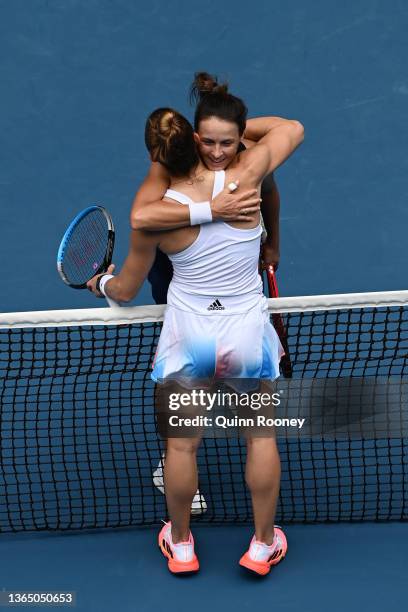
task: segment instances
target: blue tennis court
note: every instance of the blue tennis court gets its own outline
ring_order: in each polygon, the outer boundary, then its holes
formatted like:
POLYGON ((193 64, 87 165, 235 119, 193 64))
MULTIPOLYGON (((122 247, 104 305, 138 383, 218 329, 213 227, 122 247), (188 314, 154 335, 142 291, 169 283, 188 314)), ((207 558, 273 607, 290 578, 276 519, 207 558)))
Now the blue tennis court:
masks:
MULTIPOLYGON (((307 6, 300 2, 206 3, 195 7, 183 0, 168 5, 160 1, 133 3, 129 0, 54 0, 0 2, 0 63, 3 86, 0 101, 3 142, 0 169, 2 223, 0 253, 3 262, 0 346, 2 461, 0 484, 0 536, 3 547, 3 591, 75 592, 77 610, 154 610, 163 603, 171 610, 264 606, 265 600, 286 610, 402 607, 406 600, 408 447, 406 392, 407 322, 406 273, 406 103, 408 87, 405 71, 407 13, 404 6, 358 1, 351 7, 318 0, 307 6), (251 503, 243 481, 244 445, 235 439, 206 439, 199 454, 201 502, 192 524, 202 567, 199 575, 181 579, 170 575, 157 546, 158 524, 167 516, 160 484, 163 447, 157 438, 153 415, 154 390, 148 374, 162 319, 156 312, 132 324, 104 314, 106 304, 84 291, 70 289, 60 281, 54 265, 59 244, 68 222, 86 205, 101 204, 111 212, 116 230, 114 261, 119 269, 128 250, 130 204, 150 165, 144 142, 144 119, 157 106, 172 106, 192 119, 187 89, 196 70, 207 70, 228 79, 231 90, 245 99, 251 116, 270 115, 299 118, 306 128, 305 144, 275 173, 281 196, 281 260, 278 275, 281 296, 311 296, 310 301, 283 309, 295 371, 294 380, 336 380, 387 378, 387 397, 375 403, 373 423, 364 412, 364 422, 371 434, 338 441, 307 438, 280 441, 283 475, 278 516, 290 541, 287 558, 263 581, 244 574, 237 562, 251 536, 251 503), (364 293, 364 297, 323 312, 319 296, 364 293), (374 308, 368 292, 385 292, 374 308), (387 377, 398 378, 394 388, 387 377)), ((147 282, 135 300, 135 307, 153 304, 147 282)), ((325 389, 325 406, 337 406, 339 389, 325 389)), ((369 384, 364 393, 366 410, 374 389, 369 384)), ((282 378, 284 392, 294 387, 282 378)))

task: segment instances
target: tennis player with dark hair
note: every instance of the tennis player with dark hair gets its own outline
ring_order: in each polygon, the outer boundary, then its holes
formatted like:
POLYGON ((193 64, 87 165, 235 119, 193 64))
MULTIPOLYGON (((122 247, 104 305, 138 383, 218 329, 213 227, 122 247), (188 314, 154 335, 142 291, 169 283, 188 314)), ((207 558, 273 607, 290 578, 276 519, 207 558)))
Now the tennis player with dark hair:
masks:
MULTIPOLYGON (((196 73, 191 89, 191 99, 197 102, 194 122, 197 150, 204 164, 210 169, 226 169, 238 153, 254 145, 254 141, 244 136, 246 124, 246 108, 240 99, 233 96, 229 97, 230 103, 226 105, 224 93, 228 90, 226 85, 219 85, 217 79, 207 73, 196 73), (217 124, 213 125, 211 135, 202 130, 203 120, 213 117, 217 118, 224 122, 236 123, 241 138, 223 140, 223 131, 218 132, 217 124), (242 120, 245 115, 245 126, 242 120)), ((170 181, 170 176, 163 172, 163 166, 156 169, 154 163, 136 196, 132 213, 132 226, 136 229, 159 230, 191 225, 189 212, 170 208, 162 199, 170 181), (177 216, 173 217, 174 211, 177 216)), ((261 208, 265 231, 262 247, 262 262, 265 269, 270 265, 277 269, 279 262, 279 221, 280 195, 272 172, 262 181, 261 194, 262 201, 261 208)), ((167 293, 173 272, 172 264, 167 256, 158 249, 154 263, 148 277, 151 287, 153 299, 159 304, 167 303, 167 293)), ((220 202, 215 215, 207 221, 218 220, 233 221, 242 220, 241 210, 245 210, 247 215, 255 211, 249 207, 250 201, 244 199, 244 194, 235 193, 243 198, 234 202, 236 209, 232 208, 233 198, 220 202)), ((154 117, 151 117, 150 125, 146 127, 145 141, 148 149, 166 152, 166 136, 154 127, 154 117)), ((194 158, 197 152, 186 149, 185 159, 194 158)), ((170 158, 167 163, 172 163, 170 158)))
MULTIPOLYGON (((177 112, 163 108, 154 117, 153 125, 163 133, 166 145, 150 151, 152 159, 164 165, 171 174, 171 185, 165 196, 185 213, 186 209, 196 225, 160 232, 132 231, 129 254, 120 273, 114 277, 109 274, 95 277, 87 285, 98 296, 107 295, 117 301, 129 301, 137 293, 153 264, 157 248, 169 255, 175 270, 168 294, 168 302, 152 375, 154 381, 214 378, 221 364, 224 377, 265 379, 270 380, 278 377, 281 346, 276 333, 270 322, 258 267, 261 227, 258 212, 235 222, 204 222, 211 214, 211 201, 233 181, 239 180, 241 189, 259 193, 261 180, 287 159, 303 140, 303 127, 299 122, 275 117, 252 120, 250 131, 255 140, 264 135, 254 147, 239 154, 226 170, 209 170, 197 156, 185 167, 185 151, 191 149, 192 128, 177 112), (215 300, 222 304, 223 310, 211 308, 215 300), (184 177, 176 170, 183 167, 184 177)), ((241 565, 262 575, 283 558, 288 547, 282 530, 273 526, 279 488, 280 472, 279 456, 275 438, 248 438, 246 478, 251 494, 254 513, 255 534, 248 550, 239 561, 241 565)), ((197 571, 198 563, 189 526, 191 501, 197 489, 196 451, 200 440, 188 438, 168 438, 165 466, 165 492, 170 520, 160 532, 159 541, 162 552, 167 557, 170 571, 177 573, 197 571)), ((202 121, 209 135, 215 126, 223 129, 223 140, 234 141, 241 136, 236 123, 210 117, 202 121)), ((230 96, 226 91, 219 95, 230 96)))
MULTIPOLYGON (((193 140, 185 149, 183 158, 174 164, 174 156, 178 155, 177 134, 183 133, 182 119, 174 118, 173 128, 175 145, 171 151, 168 146, 169 134, 158 120, 162 109, 158 110, 150 116, 145 128, 145 141, 152 158, 162 162, 156 172, 154 161, 150 171, 136 197, 132 213, 132 225, 136 228, 151 230, 178 228, 182 219, 184 227, 191 225, 191 216, 186 207, 182 213, 179 207, 171 208, 168 202, 162 201, 164 194, 170 183, 170 172, 166 178, 164 168, 171 168, 174 176, 180 173, 191 160, 197 160, 197 151, 206 167, 213 170, 226 169, 238 153, 256 144, 244 136, 245 126, 252 124, 246 120, 247 110, 242 100, 229 94, 227 85, 218 83, 217 78, 204 72, 196 73, 190 92, 190 100, 197 102, 194 120, 196 149, 193 140), (224 139, 225 122, 237 125, 239 137, 224 139), (205 119, 218 118, 219 122, 213 123, 210 135, 205 126, 205 119), (172 223, 171 214, 178 214, 177 220, 172 223), (180 214, 184 215, 180 220, 180 214)), ((261 260, 265 270, 271 263, 276 270, 279 259, 279 214, 280 200, 278 190, 272 173, 264 179, 261 189, 262 202, 261 206, 265 230, 263 234, 262 255, 261 260)), ((167 302, 167 293, 173 274, 173 267, 168 256, 157 249, 155 260, 148 276, 151 285, 152 295, 156 303, 163 304, 167 302)), ((247 217, 258 210, 258 200, 252 208, 251 194, 240 193, 238 189, 237 195, 242 197, 233 204, 241 206, 236 217, 231 216, 228 190, 220 195, 226 199, 220 203, 215 199, 211 206, 219 205, 216 209, 217 217, 213 214, 204 221, 220 220, 233 221, 246 219, 241 213, 242 209, 247 217)), ((164 452, 152 475, 155 486, 164 494, 163 474, 165 455, 164 452)), ((207 510, 207 502, 198 489, 192 503, 191 510, 192 514, 199 514, 207 510)), ((253 133, 254 138, 264 134, 253 133)))
MULTIPOLYGON (((172 168, 173 175, 180 173, 191 160, 197 159, 197 151, 206 167, 213 170, 226 169, 238 153, 256 144, 244 136, 244 131, 247 124, 247 109, 242 100, 229 94, 227 85, 219 84, 216 78, 204 72, 196 73, 190 92, 191 101, 197 102, 194 120, 196 150, 193 140, 185 150, 183 159, 178 161, 178 168, 174 162, 174 156, 178 155, 177 132, 182 133, 181 119, 174 118, 174 148, 170 151, 168 146, 169 134, 158 121, 160 109, 151 115, 146 125, 145 142, 153 158, 159 161, 165 160, 156 171, 154 161, 150 171, 135 199, 132 215, 132 227, 149 230, 173 229, 180 226, 180 207, 171 209, 168 202, 162 201, 164 194, 170 183, 170 173, 165 177, 164 168, 172 168), (225 123, 236 124, 240 138, 224 138, 223 129, 225 123), (205 121, 209 118, 219 118, 219 122, 213 124, 210 135, 205 128, 205 121), (179 215, 172 225, 171 216, 174 212, 179 215)), ((272 173, 265 178, 262 184, 261 193, 262 202, 261 206, 265 230, 263 234, 262 255, 261 261, 265 269, 271 264, 276 268, 279 260, 279 210, 280 204, 279 193, 272 173)), ((156 303, 163 304, 167 302, 167 293, 173 274, 173 267, 168 256, 157 249, 155 260, 148 276, 151 285, 152 295, 156 303)), ((258 201, 254 200, 256 207, 250 208, 251 201, 238 191, 234 193, 243 197, 234 204, 242 206, 236 217, 231 216, 229 209, 216 211, 219 217, 208 217, 205 221, 219 220, 234 221, 244 219, 241 210, 248 216, 257 211, 258 201)), ((163 472, 165 456, 164 453, 152 475, 155 486, 164 494, 163 472)), ((204 497, 198 489, 192 503, 191 510, 192 514, 199 514, 206 511, 207 505, 204 497)), ((183 216, 184 226, 191 225, 191 216, 184 206, 183 216)), ((221 196, 228 198, 228 192, 221 192, 221 196)), ((220 205, 225 207, 229 204, 227 200, 220 205)), ((212 205, 217 204, 221 207, 216 198, 212 205)), ((262 134, 254 134, 259 138, 262 134)))

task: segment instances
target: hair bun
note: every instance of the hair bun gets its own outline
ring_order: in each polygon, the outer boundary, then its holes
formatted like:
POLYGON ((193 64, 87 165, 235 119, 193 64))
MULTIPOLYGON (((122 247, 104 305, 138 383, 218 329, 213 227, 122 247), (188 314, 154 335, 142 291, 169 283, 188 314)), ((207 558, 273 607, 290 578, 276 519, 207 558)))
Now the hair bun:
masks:
POLYGON ((205 95, 210 94, 228 94, 228 83, 219 84, 216 77, 206 72, 197 72, 194 76, 194 80, 191 87, 191 96, 192 100, 198 101, 202 99, 205 95))
POLYGON ((198 156, 194 139, 193 129, 188 120, 179 113, 173 109, 166 107, 157 109, 150 114, 146 122, 145 129, 145 140, 146 146, 150 154, 152 161, 159 162, 168 168, 171 174, 175 176, 187 176, 191 170, 198 162, 198 156))
POLYGON ((165 112, 164 111, 157 124, 157 130, 159 136, 166 140, 172 137, 178 130, 177 123, 175 119, 175 112, 169 110, 165 112))

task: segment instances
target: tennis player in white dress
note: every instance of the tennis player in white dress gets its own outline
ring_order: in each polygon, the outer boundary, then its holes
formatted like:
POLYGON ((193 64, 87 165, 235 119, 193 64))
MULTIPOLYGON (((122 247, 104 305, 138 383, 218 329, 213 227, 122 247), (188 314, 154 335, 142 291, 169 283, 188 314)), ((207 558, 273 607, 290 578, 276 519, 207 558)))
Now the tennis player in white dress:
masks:
MULTIPOLYGON (((197 156, 191 160, 191 167, 185 172, 185 153, 191 154, 192 128, 186 119, 171 109, 158 109, 148 120, 149 129, 162 136, 159 149, 150 148, 152 159, 165 165, 172 175, 172 182, 165 198, 189 207, 193 226, 162 232, 132 231, 129 253, 121 272, 113 277, 110 273, 91 279, 89 287, 97 296, 106 295, 117 301, 129 301, 138 292, 153 263, 157 247, 167 254, 173 263, 174 273, 169 290, 164 322, 151 377, 158 383, 174 380, 187 386, 189 381, 204 378, 262 379, 273 380, 279 375, 279 359, 283 352, 278 337, 269 320, 258 265, 261 231, 259 213, 242 222, 211 222, 210 200, 234 181, 239 181, 239 189, 259 189, 262 179, 286 160, 303 140, 303 126, 297 121, 272 118, 264 136, 257 145, 242 153, 226 172, 209 170, 197 156), (185 173, 181 175, 177 168, 178 158, 185 173)), ((273 524, 279 490, 280 464, 276 442, 273 437, 247 439, 246 481, 251 493, 254 515, 255 533, 248 549, 240 560, 240 565, 263 576, 286 555, 287 545, 284 532, 273 524)), ((164 474, 166 500, 170 519, 160 531, 159 544, 172 573, 196 572, 199 566, 189 525, 191 503, 198 487, 196 452, 201 439, 197 438, 168 438, 164 474)), ((225 120, 226 128, 242 137, 234 121, 225 120)), ((210 130, 212 119, 207 119, 210 130)))

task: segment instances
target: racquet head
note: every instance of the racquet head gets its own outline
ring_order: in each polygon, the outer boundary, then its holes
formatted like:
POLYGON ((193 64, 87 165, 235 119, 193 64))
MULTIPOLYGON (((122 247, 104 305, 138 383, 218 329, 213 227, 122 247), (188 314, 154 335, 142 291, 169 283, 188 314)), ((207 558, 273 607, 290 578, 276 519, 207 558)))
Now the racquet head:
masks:
POLYGON ((94 205, 87 208, 77 215, 66 230, 59 247, 57 259, 57 269, 63 281, 71 287, 81 289, 86 287, 86 283, 94 276, 106 271, 111 262, 114 244, 114 228, 110 214, 101 206, 94 205))

